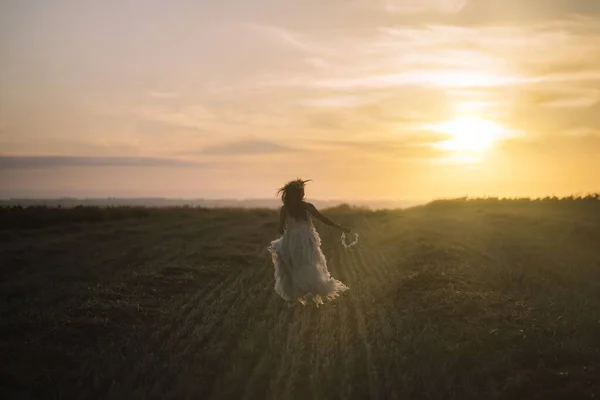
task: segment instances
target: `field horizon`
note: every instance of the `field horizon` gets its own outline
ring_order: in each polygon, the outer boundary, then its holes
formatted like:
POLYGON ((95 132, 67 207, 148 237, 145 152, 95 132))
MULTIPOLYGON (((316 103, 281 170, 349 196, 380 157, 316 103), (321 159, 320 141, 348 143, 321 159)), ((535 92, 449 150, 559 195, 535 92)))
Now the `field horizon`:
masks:
POLYGON ((0 207, 0 256, 4 262, 0 279, 0 350, 7 361, 0 366, 0 394, 4 398, 131 398, 294 399, 299 398, 528 399, 594 398, 600 396, 600 198, 598 193, 585 196, 509 199, 446 199, 404 209, 374 210, 344 204, 324 210, 325 214, 360 233, 358 246, 345 250, 337 232, 315 221, 331 273, 351 288, 338 299, 323 306, 290 308, 274 292, 273 266, 265 247, 277 236, 277 211, 270 209, 179 207, 0 207))
MULTIPOLYGON (((51 198, 21 197, 6 198, 0 199, 0 207, 6 207, 19 205, 26 206, 70 207, 83 206, 95 206, 99 207, 114 206, 173 207, 180 207, 233 208, 253 209, 260 208, 278 208, 281 204, 281 200, 274 196, 270 198, 189 198, 147 197, 66 197, 51 198)), ((320 208, 330 208, 345 204, 351 204, 355 206, 366 207, 376 210, 383 209, 405 208, 426 203, 431 200, 408 200, 390 199, 372 200, 316 199, 309 200, 320 208)))
MULTIPOLYGON (((89 197, 81 196, 29 197, 6 196, 0 198, 0 207, 22 206, 73 207, 79 206, 104 207, 137 206, 153 208, 186 207, 258 209, 263 208, 277 208, 281 205, 281 201, 278 197, 264 198, 223 198, 139 196, 122 197, 118 196, 93 196, 89 197)), ((478 201, 505 201, 509 200, 530 201, 583 200, 596 199, 600 196, 600 192, 577 193, 566 196, 547 195, 543 196, 482 196, 438 197, 426 199, 360 199, 362 200, 308 198, 307 201, 313 202, 318 208, 332 208, 344 205, 367 208, 373 210, 405 209, 441 201, 455 201, 459 200, 478 201)))

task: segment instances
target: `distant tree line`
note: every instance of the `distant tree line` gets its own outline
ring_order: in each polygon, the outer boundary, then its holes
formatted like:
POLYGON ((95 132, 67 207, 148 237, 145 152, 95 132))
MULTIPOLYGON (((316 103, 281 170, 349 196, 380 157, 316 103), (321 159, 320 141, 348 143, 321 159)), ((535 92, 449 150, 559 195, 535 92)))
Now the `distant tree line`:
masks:
POLYGON ((572 195, 564 197, 553 196, 537 197, 471 197, 465 196, 463 197, 447 199, 438 199, 430 202, 427 204, 446 203, 475 202, 544 202, 561 202, 578 201, 595 202, 600 201, 600 193, 592 193, 584 195, 572 195))

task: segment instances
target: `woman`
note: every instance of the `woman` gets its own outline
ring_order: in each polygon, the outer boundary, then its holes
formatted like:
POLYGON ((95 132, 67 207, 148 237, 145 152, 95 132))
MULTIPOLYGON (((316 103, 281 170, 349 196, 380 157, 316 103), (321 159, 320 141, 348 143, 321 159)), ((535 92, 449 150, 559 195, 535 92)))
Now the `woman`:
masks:
POLYGON ((320 248, 321 240, 312 222, 311 216, 315 217, 324 223, 346 233, 352 231, 334 222, 320 213, 313 204, 304 201, 305 193, 304 189, 306 181, 298 179, 288 183, 277 192, 281 195, 283 205, 280 211, 279 231, 282 235, 279 239, 272 241, 269 247, 275 270, 275 292, 288 302, 290 306, 298 302, 304 305, 310 297, 317 306, 323 304, 323 299, 333 300, 342 292, 349 289, 346 285, 332 277, 327 268, 326 259, 320 248))

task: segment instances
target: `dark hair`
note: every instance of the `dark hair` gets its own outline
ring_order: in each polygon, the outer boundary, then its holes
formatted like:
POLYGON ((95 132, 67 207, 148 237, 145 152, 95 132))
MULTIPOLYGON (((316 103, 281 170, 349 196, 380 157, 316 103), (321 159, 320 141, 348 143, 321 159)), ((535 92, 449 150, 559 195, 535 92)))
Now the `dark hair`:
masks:
POLYGON ((305 218, 306 214, 306 211, 303 204, 305 193, 304 189, 305 185, 309 180, 296 179, 287 183, 281 188, 278 190, 277 195, 281 194, 281 199, 285 207, 288 214, 295 218, 305 218))

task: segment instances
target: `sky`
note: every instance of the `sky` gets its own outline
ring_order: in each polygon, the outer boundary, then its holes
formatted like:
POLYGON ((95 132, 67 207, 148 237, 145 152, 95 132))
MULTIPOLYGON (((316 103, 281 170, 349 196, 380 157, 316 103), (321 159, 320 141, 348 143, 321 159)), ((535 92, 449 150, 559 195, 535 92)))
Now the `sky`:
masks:
POLYGON ((425 199, 462 196, 526 196, 565 195, 600 191, 600 0, 270 0, 7 0, 0 2, 0 197, 139 197, 270 198, 288 179, 313 179, 306 191, 310 199, 425 199))

